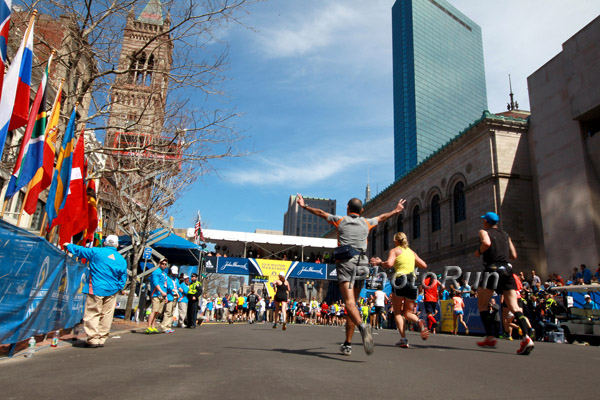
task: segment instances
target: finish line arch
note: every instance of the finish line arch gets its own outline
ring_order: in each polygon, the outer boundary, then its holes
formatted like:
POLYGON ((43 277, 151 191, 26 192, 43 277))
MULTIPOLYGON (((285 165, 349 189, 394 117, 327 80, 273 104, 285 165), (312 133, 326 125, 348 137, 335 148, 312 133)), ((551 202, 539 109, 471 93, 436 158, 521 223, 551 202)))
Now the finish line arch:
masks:
POLYGON ((206 256, 204 264, 204 273, 211 273, 256 276, 262 277, 264 281, 265 289, 272 298, 274 293, 271 283, 277 280, 280 271, 284 273, 286 279, 294 278, 312 280, 337 280, 335 264, 315 263, 295 261, 249 258, 219 257, 214 256, 206 256))

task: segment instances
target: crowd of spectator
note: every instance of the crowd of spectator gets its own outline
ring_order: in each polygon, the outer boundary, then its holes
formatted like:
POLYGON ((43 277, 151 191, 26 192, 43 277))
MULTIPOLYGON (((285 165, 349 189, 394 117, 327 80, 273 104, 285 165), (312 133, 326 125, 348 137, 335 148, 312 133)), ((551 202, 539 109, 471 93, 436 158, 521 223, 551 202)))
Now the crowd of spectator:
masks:
MULTIPOLYGON (((600 266, 594 273, 583 264, 579 268, 575 268, 567 280, 555 273, 550 274, 544 282, 533 269, 528 275, 522 272, 516 275, 521 285, 519 292, 519 302, 530 323, 532 332, 538 340, 544 340, 547 336, 548 332, 558 330, 556 315, 566 311, 559 298, 549 289, 555 286, 591 284, 597 284, 599 280, 600 266)), ((273 323, 275 306, 273 298, 268 297, 264 298, 253 292, 244 294, 233 292, 223 295, 219 292, 214 296, 203 294, 198 296, 197 315, 199 321, 232 323, 236 322, 261 323, 273 323)), ((452 284, 445 286, 439 282, 440 276, 438 276, 438 283, 432 286, 430 280, 419 286, 417 299, 414 312, 421 318, 427 321, 429 330, 433 333, 439 331, 435 317, 438 313, 438 307, 428 307, 428 303, 437 305, 439 300, 453 300, 454 305, 461 304, 462 299, 477 297, 477 293, 465 280, 458 280, 457 288, 452 284)), ((310 299, 291 299, 288 304, 287 323, 297 324, 344 326, 346 311, 344 301, 318 302, 314 297, 310 299)), ((189 277, 180 273, 178 285, 176 281, 176 271, 169 275, 174 284, 168 286, 168 294, 172 292, 172 296, 165 297, 166 305, 161 325, 164 332, 172 331, 172 326, 181 327, 189 326, 188 320, 192 318, 187 310, 187 303, 191 297, 187 293, 190 283, 189 277)), ((364 321, 376 329, 396 329, 391 299, 382 290, 378 290, 368 296, 358 298, 357 305, 364 321)), ((493 299, 489 306, 495 322, 495 332, 497 336, 511 340, 513 331, 520 329, 513 323, 507 309, 493 299)), ((148 315, 151 321, 155 318, 150 308, 148 315)), ((453 333, 457 333, 457 322, 455 321, 453 333)), ((409 329, 418 330, 418 327, 409 325, 409 329)))

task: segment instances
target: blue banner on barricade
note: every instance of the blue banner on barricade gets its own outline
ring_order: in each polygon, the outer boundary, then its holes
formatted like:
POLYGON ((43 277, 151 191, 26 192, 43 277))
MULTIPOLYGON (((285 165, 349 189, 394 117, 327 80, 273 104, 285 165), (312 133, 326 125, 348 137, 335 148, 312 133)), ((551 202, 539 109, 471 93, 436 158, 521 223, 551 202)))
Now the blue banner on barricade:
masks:
POLYGON ((0 220, 0 344, 16 343, 34 335, 46 333, 55 330, 72 327, 81 321, 83 315, 85 296, 82 291, 88 272, 87 267, 49 243, 44 239, 0 220))

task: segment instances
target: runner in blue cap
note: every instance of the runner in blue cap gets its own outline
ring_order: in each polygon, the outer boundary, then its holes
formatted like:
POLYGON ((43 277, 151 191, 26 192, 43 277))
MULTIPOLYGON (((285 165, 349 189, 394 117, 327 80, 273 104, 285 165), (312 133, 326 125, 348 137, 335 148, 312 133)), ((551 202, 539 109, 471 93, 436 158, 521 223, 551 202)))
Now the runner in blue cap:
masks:
POLYGON ((475 257, 482 257, 484 269, 478 289, 478 306, 481 318, 485 328, 486 336, 483 341, 477 342, 478 346, 488 348, 495 347, 496 343, 493 331, 493 320, 490 313, 488 304, 495 291, 504 295, 504 300, 509 310, 514 314, 516 322, 520 326, 522 333, 522 339, 517 354, 528 355, 535 348, 532 340, 527 334, 530 326, 517 301, 517 285, 513 273, 512 266, 509 262, 509 258, 516 259, 518 255, 508 233, 498 229, 499 217, 495 212, 488 212, 481 216, 483 227, 479 232, 480 243, 475 252, 475 257))

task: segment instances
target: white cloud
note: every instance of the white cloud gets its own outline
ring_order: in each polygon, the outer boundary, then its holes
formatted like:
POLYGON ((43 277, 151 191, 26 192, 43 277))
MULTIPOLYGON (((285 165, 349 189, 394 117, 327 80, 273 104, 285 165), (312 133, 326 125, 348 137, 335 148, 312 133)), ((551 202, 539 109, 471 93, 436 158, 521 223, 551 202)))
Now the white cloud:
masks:
POLYGON ((352 143, 329 145, 321 143, 309 148, 298 149, 294 152, 282 151, 277 155, 268 158, 263 156, 252 158, 253 165, 233 170, 225 171, 222 175, 225 180, 235 184, 262 186, 285 185, 289 184, 300 187, 330 180, 339 175, 351 173, 355 170, 381 164, 388 165, 392 160, 392 138, 386 138, 359 143, 352 143), (373 156, 372 149, 377 149, 377 155, 373 156))
POLYGON ((374 2, 352 1, 348 1, 325 4, 321 1, 316 2, 302 1, 302 7, 298 7, 298 3, 293 3, 283 12, 278 17, 257 26, 258 32, 256 37, 260 51, 269 58, 283 58, 307 56, 322 52, 325 48, 337 55, 342 52, 354 57, 358 54, 378 46, 380 42, 382 28, 386 31, 385 36, 389 36, 391 29, 384 24, 380 24, 382 12, 389 16, 391 12, 390 8, 393 1, 374 2))

